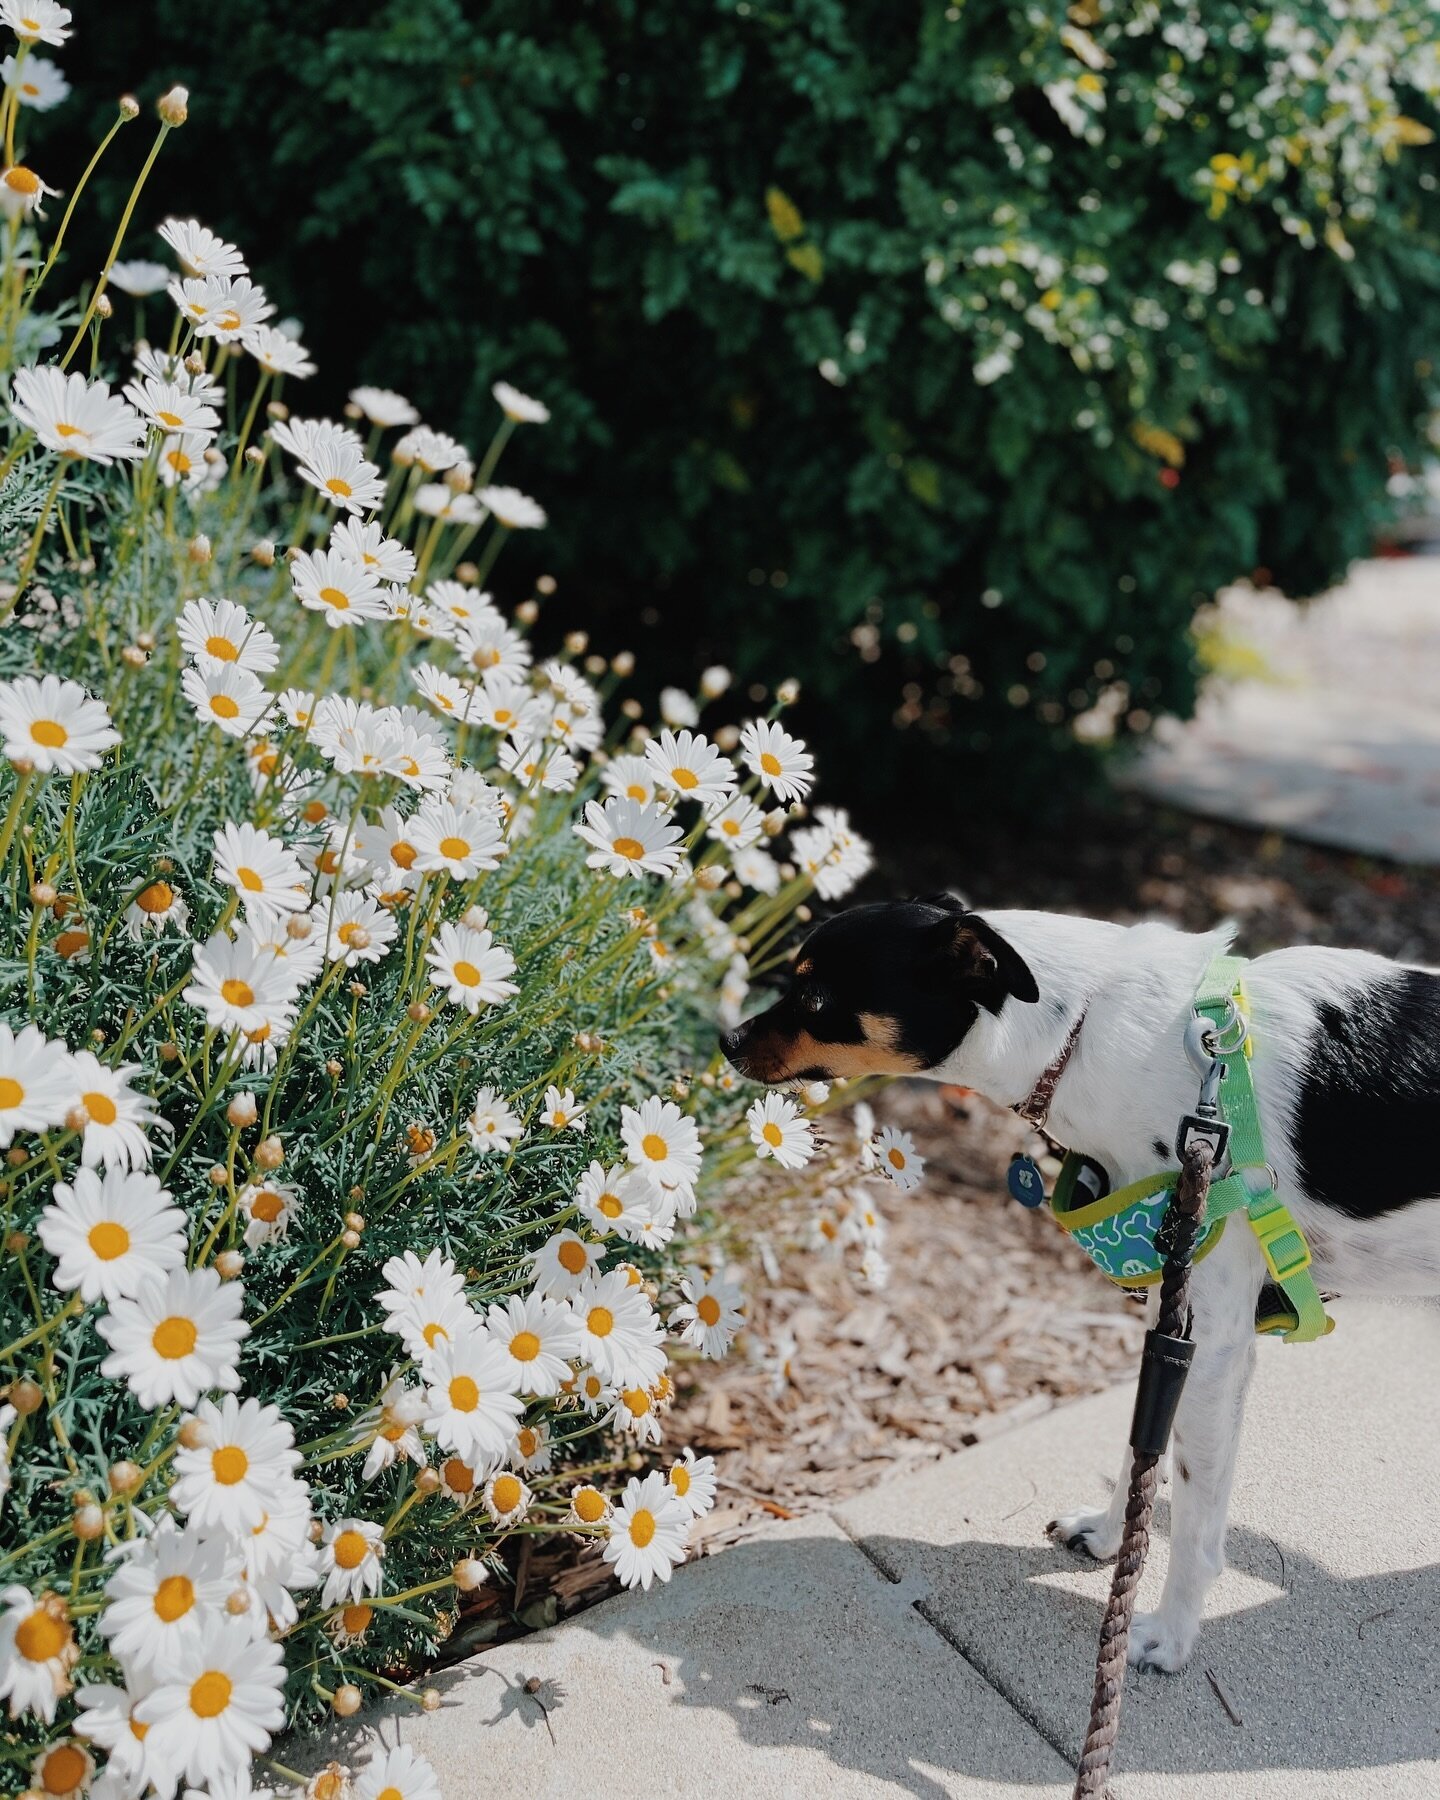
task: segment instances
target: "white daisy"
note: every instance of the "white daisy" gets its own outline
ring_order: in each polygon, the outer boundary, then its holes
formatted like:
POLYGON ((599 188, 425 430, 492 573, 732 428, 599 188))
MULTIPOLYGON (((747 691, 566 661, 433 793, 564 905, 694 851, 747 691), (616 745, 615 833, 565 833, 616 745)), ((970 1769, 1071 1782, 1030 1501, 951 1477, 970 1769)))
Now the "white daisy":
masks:
POLYGON ((799 1108, 784 1095, 772 1092, 753 1102, 744 1116, 759 1159, 773 1158, 781 1168, 798 1169, 808 1163, 815 1151, 811 1125, 801 1116, 799 1108))
POLYGON ((431 610, 439 612, 459 626, 474 628, 504 624, 503 617, 490 595, 452 579, 441 579, 430 583, 425 590, 425 601, 431 610))
POLYGON ((549 793, 571 793, 577 784, 581 770, 579 764, 562 745, 515 741, 502 744, 499 753, 499 762, 502 769, 516 776, 529 790, 538 787, 549 793))
POLYGON ((682 1215, 688 1217, 694 1211, 693 1204, 688 1205, 701 1169, 702 1152, 698 1128, 675 1103, 652 1095, 638 1108, 622 1106, 621 1133, 628 1158, 635 1167, 643 1170, 660 1186, 678 1196, 682 1215))
POLYGON ((802 741, 794 737, 776 722, 756 720, 745 725, 741 734, 741 748, 747 765, 759 778, 764 787, 782 801, 803 800, 813 783, 813 757, 806 749, 802 741))
POLYGON ((61 1292, 78 1291, 86 1303, 133 1298, 144 1284, 157 1281, 184 1264, 187 1239, 186 1217, 153 1175, 108 1169, 102 1177, 84 1167, 76 1172, 72 1183, 55 1183, 53 1201, 40 1215, 35 1229, 47 1252, 58 1260, 51 1280, 61 1292))
POLYGON ((425 1371, 430 1404, 431 1429, 442 1447, 456 1451, 471 1466, 488 1472, 502 1461, 524 1406, 514 1390, 512 1358, 489 1337, 478 1332, 459 1342, 438 1344, 425 1371))
POLYGON ((485 1085, 478 1092, 466 1124, 472 1148, 482 1153, 501 1151, 508 1152, 524 1133, 522 1121, 496 1089, 485 1085))
POLYGON ((650 1183, 639 1172, 620 1165, 607 1169, 598 1161, 591 1161, 581 1179, 574 1197, 577 1208, 585 1221, 603 1235, 615 1231, 628 1235, 621 1227, 626 1218, 638 1218, 648 1201, 650 1183))
POLYGON ((408 1745, 399 1744, 375 1756, 354 1781, 351 1790, 352 1800, 442 1800, 440 1785, 431 1765, 408 1745))
POLYGON ((592 1529, 607 1523, 613 1512, 611 1504, 602 1491, 591 1484, 585 1483, 572 1489, 567 1522, 592 1529))
MULTIPOLYGON (((542 1418, 534 1424, 520 1427, 516 1432, 508 1458, 526 1473, 542 1473, 548 1471, 554 1458, 550 1435, 550 1425, 542 1418)), ((567 1371, 567 1380, 573 1380, 573 1371, 567 1371)))
POLYGON ((0 732, 5 756, 16 762, 27 763, 41 773, 79 774, 100 768, 104 753, 121 741, 104 703, 90 696, 79 683, 47 674, 39 678, 27 675, 0 683, 0 732))
POLYGON ((717 1474, 713 1456, 707 1455, 697 1457, 693 1449, 687 1447, 669 1469, 667 1479, 672 1493, 694 1518, 704 1516, 714 1508, 717 1486, 717 1474))
POLYGON ((320 1554, 320 1569, 325 1581, 319 1601, 322 1607, 330 1607, 343 1600, 351 1601, 379 1592, 382 1579, 381 1560, 385 1553, 383 1526, 360 1518, 346 1518, 332 1523, 325 1528, 320 1554))
POLYGON ((291 577, 296 596, 304 608, 322 614, 330 627, 362 624, 370 620, 391 618, 392 610, 388 592, 375 572, 351 561, 335 548, 298 554, 291 561, 291 577))
POLYGON ((207 400, 191 393, 187 384, 146 375, 129 383, 123 390, 124 396, 150 425, 167 434, 179 433, 198 434, 207 441, 217 432, 220 422, 220 414, 207 400))
POLYGON ((740 1287, 722 1271, 708 1277, 700 1269, 690 1268, 679 1285, 686 1300, 671 1311, 669 1322, 672 1329, 679 1328, 681 1339, 699 1348, 706 1357, 717 1359, 725 1355, 736 1333, 743 1324, 743 1297, 740 1287))
POLYGON ((492 395, 508 417, 518 423, 544 423, 550 420, 550 410, 541 402, 532 398, 502 379, 492 385, 492 395))
POLYGON ((210 438, 206 433, 178 433, 165 436, 161 443, 157 465, 162 485, 168 488, 177 486, 191 492, 215 485, 215 476, 223 472, 223 459, 212 465, 208 449, 210 438))
POLYGON ((302 343, 282 328, 261 323, 251 325, 242 331, 240 339, 242 347, 265 371, 278 377, 288 376, 297 379, 306 379, 317 371, 302 343))
POLYGON ((473 1504, 479 1496, 481 1483, 475 1471, 462 1457, 451 1455, 437 1465, 441 1483, 440 1492, 463 1509, 473 1504))
POLYGON ((416 557, 412 550, 398 540, 386 537, 379 522, 364 522, 354 517, 348 516, 337 521, 330 534, 329 547, 353 562, 368 569, 384 582, 402 587, 408 586, 416 571, 416 557))
POLYGON ((643 873, 670 875, 680 860, 681 830, 650 808, 640 806, 628 798, 613 795, 602 804, 592 799, 585 806, 585 822, 574 825, 574 832, 594 848, 586 860, 588 867, 605 870, 616 877, 637 876, 643 873))
POLYGON ((413 425, 420 416, 413 405, 403 396, 391 390, 368 386, 360 386, 350 392, 349 399, 372 424, 385 428, 413 425))
POLYGON ((59 191, 51 187, 32 169, 20 164, 13 164, 0 171, 0 212, 13 222, 33 215, 43 218, 42 201, 48 197, 55 197, 59 191))
POLYGON ((126 1378, 142 1406, 153 1409, 172 1402, 192 1408, 203 1390, 217 1387, 233 1393, 240 1385, 236 1364, 240 1343, 250 1330, 241 1315, 245 1295, 240 1281, 223 1282, 213 1268, 174 1269, 163 1278, 144 1282, 134 1297, 116 1299, 95 1327, 112 1349, 101 1365, 101 1374, 112 1379, 126 1378))
POLYGON ((63 1041, 47 1040, 37 1026, 26 1023, 17 1034, 8 1024, 0 1020, 0 1149, 10 1146, 19 1131, 43 1131, 62 1124, 76 1097, 76 1080, 71 1059, 63 1041))
POLYGON ((428 473, 440 473, 468 460, 468 453, 462 443, 447 434, 419 424, 397 442, 392 452, 395 460, 404 464, 417 464, 428 473))
POLYGON ((263 622, 253 619, 243 607, 224 598, 214 600, 202 597, 187 602, 177 618, 176 627, 182 646, 202 669, 222 664, 236 665, 259 675, 273 671, 280 655, 275 640, 263 622))
POLYGON ((532 1294, 528 1297, 516 1296, 488 1308, 484 1322, 488 1333, 509 1359, 509 1382, 514 1391, 525 1396, 548 1397, 558 1393, 562 1381, 570 1375, 569 1360, 578 1353, 580 1339, 574 1316, 562 1302, 532 1294))
POLYGON ((515 680, 524 678, 533 660, 533 653, 527 641, 518 633, 499 620, 482 619, 457 626, 455 641, 457 653, 470 668, 485 678, 503 674, 515 680))
POLYGON ((704 735, 682 730, 678 735, 663 728, 658 739, 647 743, 645 753, 647 761, 660 783, 683 799, 693 799, 708 807, 723 804, 735 786, 734 765, 714 747, 704 735))
POLYGON ((469 880, 478 874, 498 867, 505 849, 498 811, 493 806, 460 808, 450 801, 433 797, 426 799, 410 823, 410 840, 415 846, 414 868, 422 872, 444 872, 457 880, 469 880))
POLYGON ((215 1786, 249 1765, 250 1758, 264 1751, 284 1722, 284 1659, 281 1645, 268 1638, 254 1639, 247 1626, 223 1616, 209 1622, 202 1637, 172 1678, 159 1686, 136 1707, 136 1717, 148 1726, 145 1763, 159 1794, 172 1795, 181 1778, 215 1792, 215 1786))
POLYGON ((401 1460, 407 1460, 420 1467, 426 1466, 427 1456, 418 1428, 428 1418, 428 1401, 422 1389, 408 1387, 399 1373, 392 1372, 381 1394, 379 1403, 361 1422, 358 1432, 361 1443, 369 1434, 370 1442, 362 1472, 362 1480, 369 1482, 401 1460))
POLYGON ((71 1690, 70 1674, 79 1654, 64 1604, 54 1593, 35 1598, 26 1587, 16 1584, 0 1588, 0 1698, 6 1699, 12 1721, 31 1711, 48 1725, 53 1721, 59 1700, 71 1690))
POLYGON ((78 1709, 72 1726, 78 1736, 106 1751, 106 1774, 117 1778, 125 1793, 143 1790, 149 1781, 145 1773, 143 1741, 148 1728, 135 1719, 135 1707, 153 1688, 152 1680, 138 1675, 127 1676, 125 1687, 103 1683, 88 1683, 77 1688, 74 1697, 78 1709))
POLYGON ((210 1535, 239 1535, 250 1531, 264 1519, 276 1482, 290 1477, 303 1459, 294 1446, 294 1432, 275 1405, 227 1395, 218 1403, 202 1398, 192 1414, 192 1430, 176 1451, 170 1499, 193 1528, 210 1535), (188 1440, 198 1435, 203 1441, 191 1448, 188 1440))
POLYGON ((423 663, 411 669, 410 680, 429 705, 443 716, 467 721, 475 702, 475 690, 473 685, 462 682, 451 673, 429 663, 423 663))
POLYGON ((756 844, 734 852, 732 860, 735 877, 743 884, 765 895, 772 895, 778 891, 781 879, 779 868, 773 857, 760 845, 756 844))
POLYGON ((276 443, 299 461, 310 460, 317 446, 349 444, 358 452, 362 448, 359 436, 349 427, 327 419, 307 419, 292 417, 287 420, 277 420, 268 427, 269 434, 276 443))
POLYGON ((582 1135, 587 1127, 587 1107, 579 1102, 573 1090, 549 1084, 539 1116, 543 1124, 555 1131, 568 1130, 582 1135))
POLYGON ((171 1677, 197 1649, 208 1623, 222 1612, 235 1583, 237 1558, 233 1547, 222 1539, 202 1539, 196 1530, 178 1528, 168 1516, 148 1536, 128 1539, 113 1553, 115 1568, 105 1584, 108 1603, 99 1617, 99 1628, 129 1676, 156 1680, 171 1677))
POLYGON ((608 791, 629 799, 642 808, 652 806, 657 791, 654 772, 645 756, 622 754, 611 759, 601 770, 602 784, 608 791))
POLYGON ((517 1475, 508 1470, 491 1476, 485 1484, 483 1498, 485 1509, 494 1524, 504 1527, 519 1523, 524 1516, 533 1497, 531 1491, 517 1475))
POLYGON ((213 338, 223 343, 237 342, 247 333, 273 315, 275 309, 262 288, 247 275, 234 276, 212 276, 172 283, 169 292, 200 338, 213 338))
POLYGON ((494 943, 493 935, 488 929, 480 930, 447 921, 439 927, 426 954, 433 983, 444 990, 448 1000, 475 1015, 481 1006, 495 1005, 519 992, 518 986, 506 978, 515 970, 515 959, 508 949, 494 943))
POLYGON ((196 220, 178 220, 171 217, 158 230, 158 234, 175 254, 187 276, 198 278, 239 276, 247 273, 247 266, 240 252, 196 220))
POLYGON ((324 911, 326 924, 325 955, 327 960, 343 962, 346 967, 355 968, 358 963, 378 963, 388 952, 398 932, 398 926, 394 918, 366 894, 345 893, 336 895, 324 911))
POLYGON ((246 1222, 243 1240, 248 1248, 255 1249, 266 1243, 287 1240, 290 1221, 297 1209, 298 1193, 292 1185, 271 1180, 244 1184, 237 1197, 237 1205, 246 1222))
POLYGON ((536 1293, 549 1297, 567 1298, 578 1292, 588 1276, 596 1269, 604 1254, 603 1246, 585 1241, 572 1231, 566 1230, 551 1237, 534 1256, 529 1271, 536 1293))
POLYGON ((476 1334, 481 1323, 462 1295, 441 1294, 433 1298, 416 1297, 390 1313, 385 1322, 385 1329, 400 1337, 408 1354, 425 1368, 440 1348, 458 1346, 476 1334))
POLYGON ((109 285, 134 298, 146 298, 164 291, 170 279, 170 270, 164 265, 144 258, 115 262, 110 269, 109 285))
POLYGON ((432 1304, 463 1298, 464 1282, 454 1262, 437 1249, 431 1249, 423 1261, 409 1250, 387 1260, 380 1271, 388 1286, 378 1294, 379 1305, 389 1314, 399 1312, 417 1302, 432 1304))
POLYGON ((543 508, 533 499, 516 488, 504 486, 489 486, 479 490, 474 497, 479 504, 489 510, 500 525, 510 530, 542 529, 547 523, 547 516, 543 508))
POLYGON ((411 496, 411 504, 416 512, 438 520, 446 524, 477 527, 483 523, 487 515, 474 496, 467 491, 456 491, 442 482, 422 484, 411 496))
POLYGON ((874 1143, 876 1166, 901 1192, 909 1192, 919 1185, 923 1178, 924 1160, 916 1150, 911 1135, 907 1132, 887 1125, 880 1132, 874 1143))
POLYGON ((763 832, 764 812, 745 795, 736 795, 721 807, 708 815, 707 837, 726 846, 733 852, 742 850, 757 842, 763 832))
POLYGON ((660 1322, 641 1288, 633 1285, 622 1268, 605 1274, 590 1276, 569 1301, 581 1331, 579 1352, 604 1379, 616 1385, 652 1386, 663 1372, 666 1359, 660 1322))
POLYGON ((362 453, 351 444, 332 441, 316 442, 297 470, 302 479, 314 487, 333 505, 351 514, 370 511, 382 504, 385 497, 385 482, 377 466, 365 459, 362 453))
POLYGON ((306 909, 310 903, 310 885, 298 857, 278 838, 248 822, 226 823, 213 834, 214 875, 217 881, 234 889, 244 906, 247 918, 261 921, 306 909))
POLYGON ((234 664, 217 663, 209 668, 188 667, 181 673, 182 689, 200 721, 218 726, 226 734, 241 739, 259 730, 272 704, 272 698, 252 671, 234 664))
POLYGON ((633 1438, 642 1446, 659 1443, 663 1434, 658 1408, 649 1390, 639 1387, 622 1387, 616 1393, 609 1413, 603 1422, 633 1438))
POLYGON ((642 1480, 631 1476, 610 1520, 602 1558, 615 1567, 616 1574, 625 1586, 649 1589, 655 1579, 667 1582, 673 1569, 685 1559, 691 1515, 672 1492, 663 1475, 654 1470, 642 1480))

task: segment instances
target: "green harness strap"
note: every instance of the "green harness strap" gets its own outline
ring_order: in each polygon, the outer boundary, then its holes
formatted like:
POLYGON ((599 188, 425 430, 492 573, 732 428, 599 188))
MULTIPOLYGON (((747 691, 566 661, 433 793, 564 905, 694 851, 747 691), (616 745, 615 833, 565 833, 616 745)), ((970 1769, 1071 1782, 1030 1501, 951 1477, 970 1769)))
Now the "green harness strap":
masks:
POLYGON ((1283 1291, 1297 1318, 1294 1327, 1283 1334, 1288 1342, 1310 1342, 1334 1329, 1310 1270, 1311 1253, 1304 1235, 1274 1189, 1271 1171, 1266 1161, 1251 1067, 1252 1044, 1243 978, 1245 958, 1219 954, 1208 967, 1195 1001, 1195 1010, 1209 1019, 1221 1035, 1229 1024, 1231 1040, 1235 1040, 1234 1009, 1240 1013, 1239 1041, 1221 1042, 1219 1053, 1227 1071, 1220 1089, 1220 1109, 1231 1130, 1229 1146, 1232 1173, 1211 1188, 1206 1213, 1209 1222, 1244 1207, 1274 1283, 1283 1291))
MULTIPOLYGON (((1276 1193, 1266 1159, 1250 1064, 1252 1048, 1242 977, 1244 958, 1217 955, 1206 971, 1193 1006, 1215 1029, 1219 1055, 1226 1071, 1219 1090, 1219 1109, 1229 1128, 1230 1173, 1210 1186, 1203 1233, 1195 1258, 1197 1262, 1217 1245, 1229 1215, 1243 1210, 1260 1246, 1272 1280, 1285 1297, 1289 1312, 1257 1320, 1257 1332, 1283 1335, 1287 1342, 1310 1342, 1333 1329, 1310 1271, 1311 1251, 1299 1227, 1276 1193)), ((1176 1177, 1169 1171, 1144 1178, 1089 1204, 1075 1205, 1081 1158, 1067 1155, 1051 1201, 1053 1215, 1109 1278, 1124 1286, 1147 1286, 1159 1281, 1163 1256, 1155 1241, 1176 1177)))

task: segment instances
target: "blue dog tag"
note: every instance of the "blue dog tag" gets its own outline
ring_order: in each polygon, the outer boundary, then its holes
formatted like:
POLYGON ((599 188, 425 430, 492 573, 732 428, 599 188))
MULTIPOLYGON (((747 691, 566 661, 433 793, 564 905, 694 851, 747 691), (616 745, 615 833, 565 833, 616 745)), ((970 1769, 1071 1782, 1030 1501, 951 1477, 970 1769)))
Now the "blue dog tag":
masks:
POLYGON ((1012 1197, 1025 1207, 1033 1209, 1042 1205, 1046 1198, 1043 1178, 1040 1169, 1031 1157, 1017 1153, 1010 1162, 1007 1177, 1008 1190, 1012 1197))

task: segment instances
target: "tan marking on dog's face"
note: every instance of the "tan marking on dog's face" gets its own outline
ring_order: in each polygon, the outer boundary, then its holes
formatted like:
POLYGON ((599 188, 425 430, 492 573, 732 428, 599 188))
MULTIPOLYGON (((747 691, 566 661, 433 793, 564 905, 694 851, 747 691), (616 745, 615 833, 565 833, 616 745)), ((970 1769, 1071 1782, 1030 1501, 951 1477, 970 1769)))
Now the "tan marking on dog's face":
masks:
POLYGON ((900 1028, 898 1021, 886 1015, 869 1013, 860 1015, 864 1038, 858 1042, 822 1042, 804 1030, 787 1037, 772 1029, 762 1037, 757 1036, 746 1046, 745 1061, 753 1076, 771 1085, 795 1079, 803 1071, 823 1070, 827 1078, 854 1078, 876 1074, 914 1074, 924 1067, 917 1057, 899 1048, 900 1028))

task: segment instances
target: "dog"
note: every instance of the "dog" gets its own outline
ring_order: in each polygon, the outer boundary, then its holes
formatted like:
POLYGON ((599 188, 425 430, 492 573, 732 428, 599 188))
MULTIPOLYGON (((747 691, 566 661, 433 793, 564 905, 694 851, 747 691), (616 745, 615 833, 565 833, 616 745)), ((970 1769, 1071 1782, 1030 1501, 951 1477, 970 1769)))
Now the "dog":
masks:
MULTIPOLYGON (((1037 911, 972 911, 945 894, 929 900, 860 905, 822 922, 804 941, 784 991, 771 1007, 721 1036, 721 1049, 739 1074, 767 1084, 879 1074, 918 1076, 964 1086, 1020 1109, 1052 1075, 1046 1131, 1105 1168, 1113 1190, 1176 1163, 1176 1124, 1196 1107, 1197 1079, 1182 1046, 1195 995, 1211 959, 1229 947, 1234 927, 1192 935, 1158 922, 1131 926, 1037 911)), ((1272 951, 1247 963, 1244 978, 1252 1025, 1254 1085, 1276 1191, 1309 1241, 1314 1280, 1327 1293, 1417 1297, 1440 1293, 1440 974, 1359 951, 1306 946, 1272 951)), ((1236 1220, 1192 1273, 1195 1356, 1173 1428, 1172 1552, 1158 1610, 1134 1617, 1129 1656, 1137 1665, 1178 1673, 1194 1649, 1206 1591, 1221 1572, 1228 1508, 1246 1392, 1254 1368, 1256 1302, 1269 1276, 1254 1234, 1236 1220)), ((1122 1535, 1130 1459, 1128 1448, 1110 1506, 1064 1512, 1046 1528, 1060 1543, 1104 1561, 1116 1555, 1122 1535)))

